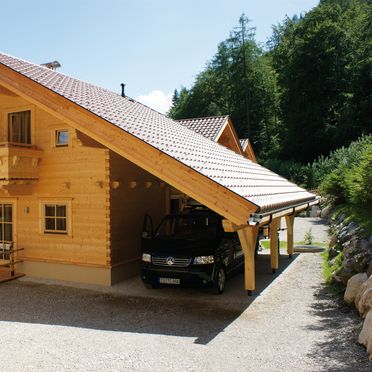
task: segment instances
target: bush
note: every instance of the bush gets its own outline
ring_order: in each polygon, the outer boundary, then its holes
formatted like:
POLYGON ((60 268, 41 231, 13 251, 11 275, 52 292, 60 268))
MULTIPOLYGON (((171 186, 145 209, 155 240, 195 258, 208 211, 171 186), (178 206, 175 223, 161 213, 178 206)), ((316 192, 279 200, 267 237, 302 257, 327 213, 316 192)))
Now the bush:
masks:
POLYGON ((310 245, 314 242, 313 241, 314 236, 313 238, 312 228, 309 228, 306 232, 304 238, 305 245, 310 245))
MULTIPOLYGON (((315 161, 306 165, 295 161, 285 161, 277 159, 268 159, 263 162, 264 166, 303 187, 309 189, 317 189, 323 182, 324 192, 337 196, 336 198, 340 203, 351 196, 351 194, 343 195, 344 185, 342 185, 344 179, 343 175, 360 163, 365 156, 364 169, 360 171, 359 176, 352 181, 353 183, 366 185, 366 182, 370 182, 371 174, 370 166, 367 165, 371 163, 371 154, 364 155, 366 149, 372 147, 372 135, 365 135, 351 143, 349 147, 342 147, 330 153, 327 157, 323 156, 319 156, 315 161)), ((356 191, 357 194, 362 190, 356 191)))
POLYGON ((336 205, 342 204, 363 205, 367 206, 372 204, 372 193, 371 189, 372 181, 372 144, 365 144, 359 148, 358 152, 353 152, 354 157, 347 159, 347 157, 327 176, 325 178, 321 185, 321 192, 328 197, 333 204, 336 205), (345 165, 346 162, 348 166, 345 165))
POLYGON ((372 186, 372 145, 367 145, 363 152, 361 153, 360 160, 359 164, 355 165, 350 170, 346 175, 346 183, 347 193, 350 199, 353 204, 364 204, 368 205, 372 204, 372 194, 371 190, 372 186))

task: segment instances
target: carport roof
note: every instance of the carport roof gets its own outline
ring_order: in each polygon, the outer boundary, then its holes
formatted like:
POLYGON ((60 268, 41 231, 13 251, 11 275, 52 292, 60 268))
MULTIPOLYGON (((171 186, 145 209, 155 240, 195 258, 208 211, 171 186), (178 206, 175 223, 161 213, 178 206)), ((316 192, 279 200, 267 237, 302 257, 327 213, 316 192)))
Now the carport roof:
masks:
MULTIPOLYGON (((144 105, 128 97, 124 97, 111 91, 79 80, 30 62, 4 54, 0 54, 0 64, 25 77, 77 105, 105 121, 104 125, 112 124, 172 158, 226 189, 226 192, 230 191, 257 207, 256 212, 266 212, 289 206, 314 200, 316 196, 312 194, 265 168, 203 136, 144 105)), ((93 121, 91 125, 100 125, 93 121)))

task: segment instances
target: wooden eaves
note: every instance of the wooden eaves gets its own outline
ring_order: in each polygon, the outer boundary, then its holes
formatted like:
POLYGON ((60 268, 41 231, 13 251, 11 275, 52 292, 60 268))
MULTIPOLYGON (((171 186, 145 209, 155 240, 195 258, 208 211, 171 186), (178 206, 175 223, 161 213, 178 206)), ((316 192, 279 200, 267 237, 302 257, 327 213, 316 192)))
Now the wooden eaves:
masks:
POLYGON ((235 148, 233 150, 239 154, 243 156, 244 156, 244 153, 240 144, 239 138, 233 125, 230 116, 226 116, 226 121, 216 136, 215 141, 218 142, 225 131, 229 133, 229 138, 233 141, 234 145, 235 148))

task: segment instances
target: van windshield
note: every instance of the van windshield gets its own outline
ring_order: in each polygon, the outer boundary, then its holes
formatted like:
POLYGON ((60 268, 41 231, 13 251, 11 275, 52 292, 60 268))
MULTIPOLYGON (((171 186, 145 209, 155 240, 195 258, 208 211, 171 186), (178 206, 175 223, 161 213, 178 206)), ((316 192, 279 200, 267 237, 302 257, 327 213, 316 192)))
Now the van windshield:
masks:
POLYGON ((210 240, 217 238, 218 224, 220 220, 217 216, 211 215, 195 215, 191 214, 189 215, 169 215, 164 218, 155 231, 155 236, 158 237, 203 239, 210 240))

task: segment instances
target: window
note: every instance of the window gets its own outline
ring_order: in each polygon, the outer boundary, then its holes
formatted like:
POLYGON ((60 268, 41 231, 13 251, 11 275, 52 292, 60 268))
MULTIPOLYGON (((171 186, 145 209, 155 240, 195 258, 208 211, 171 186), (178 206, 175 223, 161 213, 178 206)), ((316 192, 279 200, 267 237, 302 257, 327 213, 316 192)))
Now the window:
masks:
POLYGON ((56 130, 55 135, 55 146, 57 147, 68 146, 68 130, 56 130))
POLYGON ((8 141, 16 144, 31 145, 31 110, 21 111, 8 114, 8 141))
POLYGON ((0 204, 0 259, 9 260, 13 237, 13 229, 12 204, 0 204))
POLYGON ((0 241, 1 243, 8 242, 12 242, 12 210, 12 204, 0 204, 0 241))
POLYGON ((44 204, 44 233, 57 234, 67 234, 67 204, 51 204, 47 203, 49 204, 44 204))

